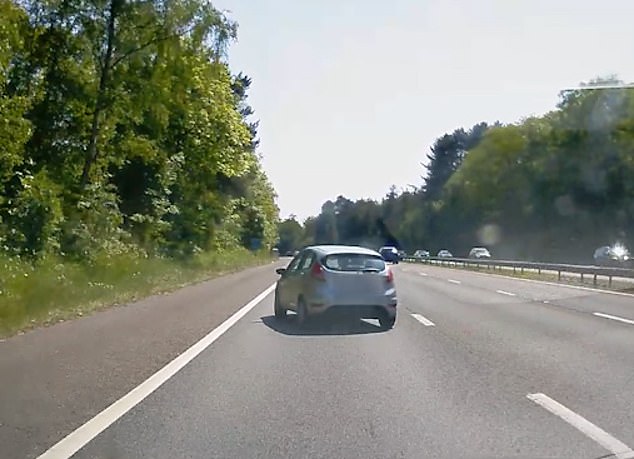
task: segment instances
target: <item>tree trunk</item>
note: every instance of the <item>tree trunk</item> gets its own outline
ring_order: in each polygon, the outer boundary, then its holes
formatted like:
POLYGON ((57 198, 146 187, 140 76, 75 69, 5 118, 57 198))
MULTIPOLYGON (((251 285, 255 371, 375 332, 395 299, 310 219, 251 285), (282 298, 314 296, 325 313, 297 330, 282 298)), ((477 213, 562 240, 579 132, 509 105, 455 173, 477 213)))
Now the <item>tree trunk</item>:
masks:
POLYGON ((101 114, 105 107, 108 86, 111 68, 115 36, 115 24, 120 6, 122 0, 110 0, 109 15, 107 27, 106 48, 102 63, 97 96, 95 102, 91 126, 91 131, 80 183, 82 187, 88 184, 91 169, 98 157, 97 141, 99 136, 101 114))

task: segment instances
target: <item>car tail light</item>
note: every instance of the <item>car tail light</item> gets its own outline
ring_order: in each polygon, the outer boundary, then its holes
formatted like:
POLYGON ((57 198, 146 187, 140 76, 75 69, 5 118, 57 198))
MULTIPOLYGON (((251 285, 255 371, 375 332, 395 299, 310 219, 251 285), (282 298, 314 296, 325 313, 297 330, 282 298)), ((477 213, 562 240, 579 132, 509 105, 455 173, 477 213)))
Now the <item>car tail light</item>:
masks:
POLYGON ((393 283, 394 279, 394 276, 392 271, 388 266, 387 270, 386 281, 388 283, 393 283))
POLYGON ((312 267, 311 270, 311 275, 312 277, 317 279, 318 280, 325 280, 325 278, 324 271, 322 266, 319 262, 315 262, 312 267))

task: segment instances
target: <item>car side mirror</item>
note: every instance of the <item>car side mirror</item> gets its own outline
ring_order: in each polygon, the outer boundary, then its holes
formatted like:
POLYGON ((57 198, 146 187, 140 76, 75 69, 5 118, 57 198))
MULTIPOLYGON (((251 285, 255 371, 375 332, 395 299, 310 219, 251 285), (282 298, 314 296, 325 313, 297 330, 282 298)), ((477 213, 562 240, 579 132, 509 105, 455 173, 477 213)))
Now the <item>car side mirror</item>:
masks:
POLYGON ((286 268, 280 267, 281 268, 276 268, 276 270, 275 270, 278 275, 282 275, 286 272, 286 268))

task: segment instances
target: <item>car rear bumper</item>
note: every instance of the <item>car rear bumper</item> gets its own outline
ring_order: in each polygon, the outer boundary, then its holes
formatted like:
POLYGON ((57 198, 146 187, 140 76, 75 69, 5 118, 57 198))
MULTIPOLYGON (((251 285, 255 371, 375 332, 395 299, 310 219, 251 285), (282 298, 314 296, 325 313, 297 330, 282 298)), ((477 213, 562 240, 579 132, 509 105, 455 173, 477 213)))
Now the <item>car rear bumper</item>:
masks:
POLYGON ((307 311, 309 315, 319 315, 350 316, 362 318, 372 318, 387 317, 392 318, 396 316, 397 306, 397 301, 395 297, 389 300, 387 304, 334 304, 321 302, 316 300, 307 303, 307 311))

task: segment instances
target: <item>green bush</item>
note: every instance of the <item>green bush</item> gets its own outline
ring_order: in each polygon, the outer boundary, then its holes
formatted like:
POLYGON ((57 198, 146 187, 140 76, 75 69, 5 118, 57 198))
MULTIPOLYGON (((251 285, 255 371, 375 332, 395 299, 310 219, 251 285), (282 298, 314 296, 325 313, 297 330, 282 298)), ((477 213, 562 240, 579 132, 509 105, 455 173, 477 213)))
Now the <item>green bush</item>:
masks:
POLYGON ((4 229, 4 243, 10 250, 22 255, 36 256, 46 250, 56 248, 61 223, 63 219, 60 196, 60 188, 48 176, 44 170, 34 175, 26 174, 19 174, 20 190, 15 199, 9 201, 11 205, 7 213, 4 229))

